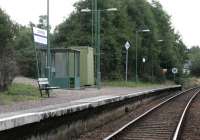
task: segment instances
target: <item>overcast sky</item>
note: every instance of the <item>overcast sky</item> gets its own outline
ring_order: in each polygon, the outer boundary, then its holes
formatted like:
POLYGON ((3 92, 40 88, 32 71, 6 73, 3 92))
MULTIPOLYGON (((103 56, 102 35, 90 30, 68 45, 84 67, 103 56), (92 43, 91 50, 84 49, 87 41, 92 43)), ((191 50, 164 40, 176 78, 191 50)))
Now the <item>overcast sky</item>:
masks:
MULTIPOLYGON (((175 28, 182 36, 184 43, 190 47, 190 46, 195 45, 199 45, 200 47, 200 18, 198 14, 200 13, 200 1, 198 0, 159 0, 163 6, 164 8, 172 18, 172 23, 175 28)), ((42 15, 46 14, 46 0, 0 0, 0 7, 4 10, 10 15, 11 19, 21 24, 26 25, 31 21, 37 24, 38 18, 41 14, 42 15)), ((53 27, 54 27, 60 23, 74 10, 73 5, 76 1, 80 1, 78 0, 50 0, 50 22, 53 27)))

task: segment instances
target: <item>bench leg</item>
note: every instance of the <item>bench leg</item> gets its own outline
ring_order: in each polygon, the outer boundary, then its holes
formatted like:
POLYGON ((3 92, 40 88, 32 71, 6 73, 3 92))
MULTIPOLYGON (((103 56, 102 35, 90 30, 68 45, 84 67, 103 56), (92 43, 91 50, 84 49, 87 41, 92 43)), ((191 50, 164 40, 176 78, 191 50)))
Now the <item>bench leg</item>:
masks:
POLYGON ((41 98, 42 96, 42 90, 40 90, 41 98))
POLYGON ((50 97, 49 93, 50 94, 49 92, 51 91, 47 90, 46 91, 46 95, 47 93, 48 97, 50 97))

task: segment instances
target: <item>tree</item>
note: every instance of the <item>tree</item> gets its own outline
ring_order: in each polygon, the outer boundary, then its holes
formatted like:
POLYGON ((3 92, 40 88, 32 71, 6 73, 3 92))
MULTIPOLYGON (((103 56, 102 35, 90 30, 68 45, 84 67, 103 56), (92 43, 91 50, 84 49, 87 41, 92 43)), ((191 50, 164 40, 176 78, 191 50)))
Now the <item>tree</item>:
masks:
POLYGON ((39 25, 38 23, 37 27, 43 29, 47 29, 47 15, 40 15, 39 18, 39 25))
POLYGON ((0 90, 6 90, 11 83, 14 77, 15 73, 15 61, 14 50, 12 46, 13 41, 15 37, 15 27, 13 23, 11 21, 9 17, 4 11, 0 9, 0 43, 1 41, 0 50, 0 90))
POLYGON ((180 69, 182 69, 184 63, 187 58, 187 54, 185 53, 187 48, 183 42, 180 35, 177 32, 176 34, 171 24, 170 17, 163 9, 161 5, 158 1, 153 0, 152 4, 152 8, 154 15, 155 18, 157 22, 158 34, 158 38, 156 39, 162 39, 163 41, 164 42, 156 43, 159 45, 160 51, 158 58, 160 65, 161 68, 168 69, 168 77, 171 77, 171 70, 173 67, 177 67, 180 69))
MULTIPOLYGON (((14 39, 14 46, 16 53, 16 58, 18 70, 18 74, 28 77, 35 78, 37 75, 36 65, 36 61, 35 50, 34 45, 33 38, 32 27, 37 27, 42 29, 46 29, 47 27, 46 21, 47 17, 46 15, 43 15, 39 16, 39 22, 40 23, 36 24, 30 22, 28 26, 24 26, 18 25, 15 41, 14 39)), ((50 41, 52 42, 53 36, 51 33, 50 41)), ((51 47, 53 47, 52 45, 51 47)))
POLYGON ((14 47, 16 52, 16 58, 18 70, 18 74, 28 77, 35 77, 36 75, 36 66, 35 53, 34 46, 33 42, 32 31, 31 27, 20 26, 19 24, 18 29, 16 36, 14 43, 14 47))
POLYGON ((191 66, 191 74, 193 74, 195 76, 200 76, 200 48, 197 46, 192 47, 189 51, 189 60, 190 60, 192 65, 191 66))
MULTIPOLYGON (((148 28, 152 31, 148 33, 140 33, 138 37, 138 65, 139 77, 145 80, 149 80, 155 78, 160 79, 160 69, 163 68, 171 69, 173 67, 182 67, 186 56, 184 51, 186 48, 179 35, 174 30, 170 21, 170 17, 163 9, 159 2, 155 1, 151 4, 145 0, 110 0, 102 1, 98 0, 98 5, 99 9, 106 9, 112 7, 116 7, 119 12, 103 12, 101 16, 101 67, 102 77, 105 79, 121 79, 124 77, 125 63, 124 42, 129 41, 132 45, 129 51, 129 77, 134 80, 135 74, 135 44, 136 32, 144 28, 148 28), (147 61, 144 65, 142 62, 142 57, 146 57, 147 61), (161 39, 164 40, 161 44, 157 41, 161 39)), ((67 19, 57 27, 54 33, 54 43, 60 46, 88 46, 91 42, 91 13, 80 13, 81 9, 91 8, 91 0, 84 0, 86 1, 81 1, 75 4, 76 10, 72 13, 68 19, 67 19)), ((170 71, 167 75, 171 76, 170 71)))

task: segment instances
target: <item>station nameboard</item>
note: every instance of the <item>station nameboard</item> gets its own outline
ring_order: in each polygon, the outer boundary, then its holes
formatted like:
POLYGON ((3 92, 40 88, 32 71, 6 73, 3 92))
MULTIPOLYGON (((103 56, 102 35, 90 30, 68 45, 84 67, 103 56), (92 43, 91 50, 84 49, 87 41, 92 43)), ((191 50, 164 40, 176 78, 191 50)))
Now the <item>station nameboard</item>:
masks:
POLYGON ((33 32, 34 40, 35 42, 40 44, 47 45, 47 31, 46 30, 34 27, 33 28, 33 32))

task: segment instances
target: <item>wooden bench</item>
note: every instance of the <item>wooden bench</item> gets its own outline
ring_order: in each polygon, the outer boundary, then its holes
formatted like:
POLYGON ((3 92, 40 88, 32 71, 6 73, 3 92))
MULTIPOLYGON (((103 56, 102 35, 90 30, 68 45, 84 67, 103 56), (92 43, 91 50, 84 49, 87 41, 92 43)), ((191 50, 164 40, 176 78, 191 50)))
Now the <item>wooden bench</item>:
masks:
POLYGON ((57 89, 59 89, 59 87, 51 87, 49 83, 48 78, 38 78, 38 84, 41 96, 42 98, 43 92, 41 91, 45 91, 45 93, 49 96, 47 97, 51 96, 48 94, 50 94, 50 90, 57 89))

